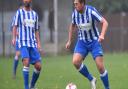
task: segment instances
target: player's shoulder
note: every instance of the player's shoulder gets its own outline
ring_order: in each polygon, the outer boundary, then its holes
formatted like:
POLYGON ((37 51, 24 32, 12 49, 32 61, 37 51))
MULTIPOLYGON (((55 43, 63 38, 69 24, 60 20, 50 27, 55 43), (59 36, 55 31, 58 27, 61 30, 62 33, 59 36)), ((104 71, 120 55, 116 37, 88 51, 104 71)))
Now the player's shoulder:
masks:
POLYGON ((86 5, 86 8, 91 10, 95 10, 95 7, 90 5, 86 5))
POLYGON ((38 15, 36 11, 32 9, 32 11, 35 15, 39 16, 38 15))
POLYGON ((37 12, 35 10, 31 9, 32 12, 36 14, 37 12))
POLYGON ((72 14, 78 13, 77 12, 77 10, 75 8, 72 12, 72 14))
POLYGON ((20 13, 22 10, 22 8, 18 8, 16 12, 16 13, 20 13))

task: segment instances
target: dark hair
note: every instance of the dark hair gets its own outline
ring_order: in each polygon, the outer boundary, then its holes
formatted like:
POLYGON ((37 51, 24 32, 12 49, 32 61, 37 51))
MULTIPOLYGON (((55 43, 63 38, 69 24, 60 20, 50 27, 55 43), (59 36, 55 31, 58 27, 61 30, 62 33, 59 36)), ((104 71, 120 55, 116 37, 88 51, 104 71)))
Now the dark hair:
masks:
POLYGON ((85 6, 86 1, 84 0, 79 0, 79 2, 84 4, 85 6))

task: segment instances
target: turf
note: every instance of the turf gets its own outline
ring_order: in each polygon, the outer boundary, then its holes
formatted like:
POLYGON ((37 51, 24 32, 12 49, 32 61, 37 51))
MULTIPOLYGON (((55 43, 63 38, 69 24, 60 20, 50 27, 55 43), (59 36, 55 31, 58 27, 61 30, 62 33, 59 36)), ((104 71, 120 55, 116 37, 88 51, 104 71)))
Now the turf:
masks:
MULTIPOLYGON (((90 85, 87 79, 86 79, 81 75, 77 72, 72 64, 72 58, 71 54, 66 56, 48 57, 44 57, 42 63, 42 71, 39 79, 36 86, 39 89, 65 89, 66 85, 70 82, 72 82, 76 84, 78 89, 90 89, 90 85)), ((105 65, 109 73, 109 77, 111 88, 112 89, 128 89, 128 54, 126 53, 120 53, 116 54, 105 54, 104 59, 105 57, 105 65)), ((12 79, 12 72, 13 58, 6 58, 0 57, 0 89, 23 89, 23 85, 22 70, 22 66, 21 59, 18 67, 16 79, 12 79)), ((97 70, 95 63, 92 59, 91 56, 89 56, 85 59, 84 63, 88 66, 89 71, 97 78, 97 89, 104 89, 101 81, 99 76, 99 72, 97 70)), ((31 77, 33 68, 34 67, 30 66, 30 79, 31 77)))

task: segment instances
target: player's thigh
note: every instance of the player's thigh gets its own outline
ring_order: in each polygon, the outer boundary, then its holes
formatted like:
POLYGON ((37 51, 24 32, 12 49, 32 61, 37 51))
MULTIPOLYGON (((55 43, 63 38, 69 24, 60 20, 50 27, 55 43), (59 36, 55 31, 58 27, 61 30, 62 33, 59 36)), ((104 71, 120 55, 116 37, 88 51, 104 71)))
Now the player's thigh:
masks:
MULTIPOLYGON (((78 41, 75 47, 74 54, 75 55, 77 56, 78 53, 82 58, 83 59, 88 55, 88 51, 86 45, 83 41, 78 41)), ((74 59, 75 61, 75 57, 73 57, 74 59)))
POLYGON ((20 52, 22 60, 23 59, 28 58, 29 60, 29 52, 28 47, 24 46, 20 48, 20 52))
POLYGON ((82 63, 84 58, 83 57, 80 53, 74 53, 73 57, 73 61, 72 61, 74 65, 77 69, 79 69, 82 63))
POLYGON ((37 48, 35 47, 31 47, 30 50, 30 63, 33 64, 38 63, 36 62, 41 62, 41 57, 39 52, 37 48))
POLYGON ((20 48, 20 52, 23 63, 24 66, 28 66, 29 64, 29 51, 27 47, 24 46, 20 48))
POLYGON ((103 50, 101 45, 102 44, 97 41, 94 41, 92 45, 92 49, 91 53, 93 57, 94 61, 97 57, 102 57, 103 55, 103 50))
POLYGON ((73 64, 82 63, 83 59, 83 56, 79 53, 74 53, 73 56, 73 64))

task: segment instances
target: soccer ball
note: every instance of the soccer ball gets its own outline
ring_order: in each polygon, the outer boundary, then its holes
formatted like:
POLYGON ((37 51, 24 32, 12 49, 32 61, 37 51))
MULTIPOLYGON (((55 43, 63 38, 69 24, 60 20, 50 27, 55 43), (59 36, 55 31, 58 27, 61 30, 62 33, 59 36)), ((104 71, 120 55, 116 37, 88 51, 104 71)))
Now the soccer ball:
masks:
POLYGON ((77 86, 75 84, 71 83, 69 83, 66 87, 66 89, 77 89, 77 86))

